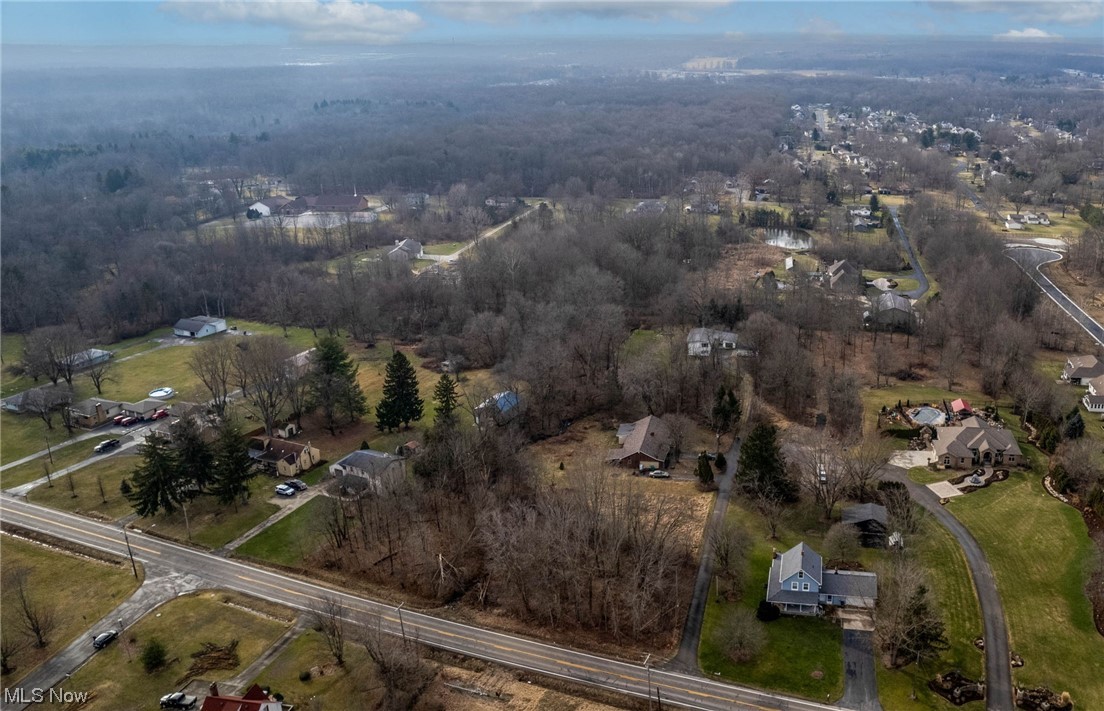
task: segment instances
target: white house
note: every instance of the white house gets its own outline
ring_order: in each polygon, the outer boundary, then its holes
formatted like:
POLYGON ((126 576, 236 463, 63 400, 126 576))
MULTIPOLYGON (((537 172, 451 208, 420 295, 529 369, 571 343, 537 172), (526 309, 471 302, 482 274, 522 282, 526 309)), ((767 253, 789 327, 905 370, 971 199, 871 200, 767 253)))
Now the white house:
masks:
POLYGON ((255 202, 247 208, 247 214, 251 211, 256 213, 263 217, 270 217, 274 212, 278 211, 286 205, 293 201, 289 198, 281 196, 271 197, 255 202))
POLYGON ((358 481, 358 487, 364 487, 379 491, 387 480, 400 478, 405 475, 405 458, 371 449, 354 451, 328 467, 330 474, 337 478, 347 480, 351 477, 358 481))
POLYGON ((174 334, 179 337, 194 338, 201 338, 226 331, 227 327, 225 319, 202 316, 196 316, 191 318, 180 319, 174 326, 174 334))
POLYGON ((709 356, 715 350, 730 352, 746 357, 754 355, 754 350, 748 346, 740 343, 739 337, 736 333, 705 328, 694 328, 689 332, 687 339, 688 355, 698 357, 709 356))
POLYGON ((776 553, 772 560, 768 582, 766 600, 780 608, 783 613, 801 615, 815 615, 821 612, 824 605, 846 607, 873 608, 877 598, 877 577, 874 573, 866 572, 835 570, 824 570, 822 556, 802 542, 782 554, 776 553))
POLYGON ((1088 381, 1088 388, 1082 400, 1082 403, 1088 411, 1095 413, 1104 413, 1104 376, 1099 376, 1088 381))
POLYGON ((409 239, 404 239, 395 241, 395 246, 392 250, 388 252, 388 259, 392 261, 408 261, 421 258, 423 255, 423 247, 421 243, 415 240, 409 239))

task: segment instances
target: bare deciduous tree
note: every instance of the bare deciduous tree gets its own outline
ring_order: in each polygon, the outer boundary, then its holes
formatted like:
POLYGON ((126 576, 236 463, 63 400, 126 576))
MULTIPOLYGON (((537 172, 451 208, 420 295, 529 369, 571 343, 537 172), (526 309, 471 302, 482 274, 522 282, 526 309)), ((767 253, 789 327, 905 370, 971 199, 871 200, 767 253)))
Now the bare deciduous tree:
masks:
POLYGON ((239 347, 234 359, 234 373, 245 400, 265 425, 265 434, 270 436, 287 400, 289 375, 294 367, 292 350, 282 338, 271 334, 247 338, 239 347))
POLYGON ((888 462, 894 451, 892 442, 883 437, 875 435, 862 438, 858 443, 847 449, 844 455, 844 464, 848 478, 848 483, 858 497, 863 498, 869 490, 872 484, 876 480, 878 473, 888 462))
POLYGON ((203 384, 211 396, 210 404, 220 416, 224 415, 229 399, 230 388, 234 378, 235 343, 228 338, 221 338, 197 347, 189 362, 190 368, 203 384))
POLYGON ((726 521, 723 526, 714 527, 711 532, 711 540, 715 575, 726 582, 726 594, 739 596, 743 588, 748 556, 751 545, 750 536, 744 527, 732 521, 726 521))
POLYGON ((31 637, 36 648, 43 648, 47 646, 50 637, 57 625, 56 610, 47 603, 33 595, 28 586, 30 570, 24 567, 17 567, 10 570, 4 577, 4 586, 8 591, 13 591, 18 605, 19 622, 27 634, 31 637))
POLYGON ((848 486, 849 481, 844 452, 838 441, 824 432, 814 432, 801 428, 793 428, 790 433, 793 455, 788 460, 796 468, 795 477, 801 489, 810 495, 820 508, 825 519, 829 521, 835 506, 842 498, 848 486))
POLYGON ((393 635, 383 631, 381 621, 377 618, 364 623, 360 637, 360 641, 377 670, 378 676, 384 687, 384 696, 380 703, 380 708, 397 711, 411 708, 433 677, 433 672, 420 657, 417 645, 408 644, 393 635))
POLYGON ((339 599, 330 595, 324 595, 318 599, 312 602, 310 617, 314 629, 322 634, 328 648, 338 666, 343 666, 345 662, 345 651, 346 609, 339 599))
POLYGON ((98 395, 102 395, 102 388, 105 383, 115 380, 112 370, 113 364, 111 358, 92 364, 85 370, 92 382, 98 395))

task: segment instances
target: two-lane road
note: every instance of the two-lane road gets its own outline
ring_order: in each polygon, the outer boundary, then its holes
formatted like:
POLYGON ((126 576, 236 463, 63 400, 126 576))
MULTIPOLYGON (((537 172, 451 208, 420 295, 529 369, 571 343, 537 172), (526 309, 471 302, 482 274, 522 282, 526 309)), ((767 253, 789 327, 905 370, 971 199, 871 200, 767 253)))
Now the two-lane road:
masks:
POLYGON ((1011 245, 1005 249, 1005 255, 1016 263, 1042 290, 1045 294, 1053 300, 1099 344, 1104 346, 1104 328, 1056 286, 1041 270, 1043 266, 1061 260, 1064 256, 1057 251, 1034 247, 1011 245))
MULTIPOLYGON (((676 706, 717 711, 783 709, 790 711, 826 711, 836 707, 714 681, 709 679, 595 655, 467 625, 396 607, 339 591, 307 581, 135 532, 129 537, 135 557, 142 562, 203 578, 210 585, 258 596, 298 610, 309 610, 313 602, 326 595, 338 599, 352 622, 378 624, 385 631, 441 649, 637 697, 651 697, 676 706)), ((0 517, 4 522, 123 556, 127 553, 120 528, 28 503, 5 495, 0 501, 0 517)))

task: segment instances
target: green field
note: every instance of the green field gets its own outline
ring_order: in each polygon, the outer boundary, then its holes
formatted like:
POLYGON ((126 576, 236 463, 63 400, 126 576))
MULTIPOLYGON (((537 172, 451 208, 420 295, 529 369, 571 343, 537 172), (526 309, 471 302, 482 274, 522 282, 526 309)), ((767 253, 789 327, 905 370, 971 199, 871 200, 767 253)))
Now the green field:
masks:
POLYGON ((360 711, 374 707, 382 687, 375 677, 372 664, 362 646, 350 642, 346 644, 346 665, 337 668, 321 634, 309 629, 291 642, 254 681, 261 686, 282 694, 286 701, 298 708, 310 708, 311 699, 318 699, 325 711, 360 711), (300 673, 318 666, 323 673, 304 681, 300 680, 300 673))
POLYGON ((17 376, 8 370, 22 361, 24 338, 23 334, 0 334, 0 397, 5 397, 33 386, 32 378, 22 375, 17 376))
MULTIPOLYGON (((141 581, 134 577, 131 567, 122 561, 112 564, 73 555, 3 534, 0 538, 0 568, 6 578, 16 568, 28 569, 27 588, 30 600, 54 612, 57 626, 48 637, 48 645, 41 650, 28 646, 13 657, 14 673, 3 677, 2 684, 8 686, 24 676, 41 662, 69 644, 73 639, 87 634, 90 626, 126 599, 138 586, 141 581)), ((4 584, 0 616, 5 638, 25 639, 20 627, 20 608, 13 586, 4 584)))
POLYGON ((951 500, 950 510, 969 528, 983 548, 994 571, 1008 621, 1011 649, 1024 657, 1025 667, 1013 671, 1014 682, 1023 685, 1045 685, 1056 691, 1069 690, 1078 709, 1104 708, 1104 676, 1100 660, 1104 659, 1104 639, 1096 632, 1084 586, 1095 553, 1079 512, 1049 496, 1042 487, 1039 474, 1014 471, 1009 481, 951 500))
POLYGON ((238 554, 287 566, 296 567, 301 566, 305 558, 314 551, 323 538, 323 515, 332 502, 325 497, 316 497, 248 540, 237 549, 238 554))
MULTIPOLYGON (((70 436, 60 422, 60 418, 54 417, 54 429, 48 430, 44 422, 35 415, 19 415, 0 410, 0 462, 14 461, 41 451, 45 452, 48 440, 51 447, 55 447, 69 440, 70 436)), ((5 477, 5 486, 9 485, 5 477)))
POLYGON ((128 477, 133 469, 139 462, 139 458, 131 450, 126 453, 111 456, 62 477, 55 477, 51 486, 43 485, 37 487, 28 494, 28 500, 34 503, 76 513, 109 520, 116 520, 130 514, 133 510, 129 501, 121 494, 119 486, 122 479, 128 477), (100 482, 103 487, 103 497, 100 492, 100 482), (72 476, 72 491, 69 485, 72 476))
POLYGON ((437 255, 451 255, 458 251, 468 244, 467 242, 454 241, 456 242, 449 242, 436 244, 426 245, 423 250, 424 254, 437 255))
MULTIPOLYGON (((216 592, 205 592, 171 600, 123 631, 118 640, 96 654, 66 682, 66 690, 94 692, 94 700, 81 707, 82 711, 155 708, 160 696, 181 687, 183 678, 192 662, 192 654, 200 650, 204 641, 223 646, 237 640, 238 665, 229 669, 212 669, 201 675, 205 681, 223 681, 240 672, 290 628, 290 622, 272 618, 269 606, 264 607, 264 615, 253 612, 254 601, 235 594, 216 592), (152 639, 157 639, 166 646, 168 663, 153 673, 145 673, 139 658, 142 647, 152 639)), ((62 710, 64 706, 44 703, 41 708, 62 710)), ((291 612, 283 612, 286 619, 291 620, 291 612)))
POLYGON ((179 509, 171 514, 160 514, 150 519, 140 519, 133 524, 138 528, 149 531, 161 536, 183 541, 189 540, 198 545, 213 549, 219 548, 259 524, 278 511, 279 507, 269 501, 274 495, 273 488, 276 482, 272 477, 262 474, 253 478, 250 483, 251 496, 247 504, 236 506, 222 506, 210 495, 200 496, 188 504, 188 516, 186 522, 183 510, 179 509), (190 540, 188 534, 188 524, 192 530, 190 540))
POLYGON ((806 527, 794 522, 785 530, 780 529, 778 541, 768 540, 766 526, 761 517, 733 502, 729 510, 729 519, 748 526, 754 545, 749 557, 747 576, 742 599, 736 602, 722 602, 711 594, 706 610, 699 655, 702 671, 707 675, 719 674, 724 679, 761 688, 780 691, 819 700, 828 696, 838 700, 843 690, 842 629, 830 621, 818 618, 785 617, 764 625, 768 643, 757 658, 747 663, 736 663, 727 655, 719 632, 729 611, 741 608, 755 611, 766 584, 774 549, 785 550, 803 540, 816 549, 824 534, 808 531, 806 527), (821 679, 814 678, 814 673, 823 674, 821 679))

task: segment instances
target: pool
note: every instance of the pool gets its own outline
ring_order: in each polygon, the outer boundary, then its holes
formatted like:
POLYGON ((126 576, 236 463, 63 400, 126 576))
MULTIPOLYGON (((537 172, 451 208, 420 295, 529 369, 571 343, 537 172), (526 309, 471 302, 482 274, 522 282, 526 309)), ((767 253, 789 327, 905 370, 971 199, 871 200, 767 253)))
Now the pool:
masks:
POLYGON ((175 390, 170 387, 159 387, 149 392, 148 396, 152 398, 165 399, 173 397, 175 394, 175 390))
POLYGON ((917 424, 935 426, 944 424, 946 418, 943 410, 928 406, 922 406, 913 409, 908 412, 910 419, 917 424))

